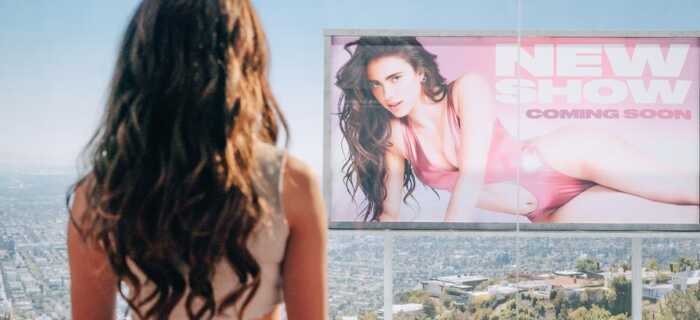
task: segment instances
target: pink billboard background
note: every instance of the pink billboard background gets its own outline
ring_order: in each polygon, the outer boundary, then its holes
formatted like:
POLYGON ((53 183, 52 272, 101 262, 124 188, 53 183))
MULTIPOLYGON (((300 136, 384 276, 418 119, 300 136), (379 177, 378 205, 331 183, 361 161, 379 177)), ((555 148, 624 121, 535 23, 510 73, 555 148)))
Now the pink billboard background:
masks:
MULTIPOLYGON (((699 138, 699 98, 698 81, 700 77, 699 42, 697 38, 577 38, 541 37, 517 39, 508 37, 452 37, 417 37, 426 49, 436 55, 441 74, 449 82, 465 74, 477 74, 488 83, 494 96, 493 103, 496 116, 508 133, 520 140, 532 139, 547 134, 555 134, 567 128, 584 128, 589 131, 604 131, 622 140, 657 161, 684 169, 687 174, 680 179, 697 179, 700 149, 699 138)), ((358 191, 356 202, 352 201, 342 181, 341 167, 346 157, 347 147, 339 130, 337 113, 340 90, 335 86, 337 70, 350 58, 342 46, 358 37, 336 37, 331 38, 330 66, 331 142, 326 151, 330 156, 330 201, 331 222, 363 221, 359 214, 363 195, 358 191)), ((416 178, 415 200, 401 206, 401 222, 442 222, 451 194, 438 190, 438 196, 416 178)), ((583 206, 584 210, 609 212, 610 219, 591 218, 590 223, 661 223, 659 219, 632 221, 614 218, 617 211, 667 211, 676 208, 623 197, 619 199, 601 194, 598 201, 591 201, 583 206)), ((475 212, 468 222, 531 222, 526 217, 475 208, 475 212)), ((677 205, 677 213, 698 216, 698 205, 677 205)), ((638 175, 661 175, 651 169, 647 172, 631 172, 638 175)), ((570 141, 574 145, 583 141, 570 141)))

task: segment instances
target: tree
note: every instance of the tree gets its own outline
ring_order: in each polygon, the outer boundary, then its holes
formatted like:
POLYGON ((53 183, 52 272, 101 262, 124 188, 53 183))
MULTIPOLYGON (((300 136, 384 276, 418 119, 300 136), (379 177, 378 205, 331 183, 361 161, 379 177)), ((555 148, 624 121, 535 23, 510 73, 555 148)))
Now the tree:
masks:
POLYGON ((588 306, 590 303, 589 295, 587 291, 585 289, 584 291, 580 293, 578 301, 582 306, 588 306))
POLYGON ((614 278, 610 284, 610 288, 614 293, 608 301, 611 312, 615 315, 619 314, 628 313, 628 315, 631 311, 631 282, 623 276, 619 276, 614 278))
POLYGON ((437 309, 435 305, 432 301, 428 300, 423 303, 423 312, 431 319, 435 318, 438 314, 437 309))
POLYGON ((477 308, 470 319, 479 320, 489 320, 489 316, 492 312, 493 311, 489 308, 477 308))
POLYGON ((563 314, 562 311, 567 308, 566 307, 566 295, 565 290, 557 288, 559 289, 552 290, 550 293, 550 300, 554 308, 555 314, 558 316, 563 314))
POLYGON ((656 259, 652 258, 647 262, 646 267, 649 270, 658 271, 658 263, 656 259))
POLYGON ((489 320, 534 320, 539 319, 536 314, 535 310, 530 306, 526 304, 521 303, 516 305, 516 299, 510 299, 502 305, 497 308, 490 316, 489 320))
POLYGON ((411 290, 413 291, 402 292, 398 297, 398 301, 401 303, 412 303, 423 304, 425 301, 430 299, 430 295, 427 291, 419 290, 411 290))
POLYGON ((570 320, 609 320, 612 316, 610 312, 606 310, 594 305, 590 310, 584 307, 581 307, 569 313, 568 318, 570 320))
POLYGON ((537 299, 535 302, 534 310, 537 312, 538 318, 544 318, 546 315, 548 309, 547 307, 547 303, 542 299, 537 299))
POLYGON ((630 271, 631 269, 631 265, 627 262, 623 262, 621 265, 622 268, 624 272, 630 271))
POLYGON ((675 261, 670 264, 670 270, 675 273, 680 272, 693 270, 700 269, 700 261, 694 258, 687 256, 681 256, 675 261))
POLYGON ((678 258, 677 262, 679 265, 681 271, 688 271, 698 269, 700 269, 700 262, 696 259, 692 257, 686 256, 682 256, 678 258))
POLYGON ((599 262, 593 258, 589 257, 581 257, 576 260, 576 269, 578 272, 591 273, 596 273, 601 271, 599 262))
POLYGON ((361 315, 360 315, 359 319, 362 320, 377 320, 377 316, 374 312, 370 311, 371 312, 367 312, 361 315))
POLYGON ((700 319, 700 288, 692 288, 684 292, 678 291, 674 291, 668 294, 660 305, 660 320, 695 320, 700 319))
POLYGON ((657 274, 655 280, 657 284, 668 283, 670 282, 672 278, 670 274, 660 272, 658 273, 657 274))

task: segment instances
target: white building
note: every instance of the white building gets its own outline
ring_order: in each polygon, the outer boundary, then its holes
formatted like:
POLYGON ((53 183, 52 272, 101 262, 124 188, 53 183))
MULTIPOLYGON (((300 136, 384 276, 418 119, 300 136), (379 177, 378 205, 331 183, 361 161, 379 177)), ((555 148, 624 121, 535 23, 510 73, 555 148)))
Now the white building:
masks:
POLYGON ((489 278, 481 276, 474 276, 458 275, 453 276, 449 276, 441 277, 436 278, 436 280, 455 284, 460 285, 472 286, 473 287, 478 285, 483 282, 488 281, 489 278))
POLYGON ((454 276, 439 277, 429 280, 421 282, 422 289, 434 297, 438 297, 444 295, 448 295, 466 297, 468 292, 472 291, 474 287, 488 280, 488 278, 481 276, 473 276, 458 275, 454 276))
POLYGON ((649 299, 658 300, 663 298, 667 294, 674 290, 673 284, 657 284, 653 285, 643 285, 643 297, 649 299))
POLYGON ((497 299, 501 299, 518 292, 518 288, 514 286, 510 285, 493 285, 495 286, 490 286, 488 287, 488 291, 489 295, 496 297, 497 299))
POLYGON ((541 280, 536 280, 534 281, 523 281, 516 284, 516 288, 520 291, 528 292, 530 294, 537 297, 544 298, 548 298, 552 289, 551 283, 541 280))
MULTIPOLYGON (((416 315, 422 312, 423 308, 423 304, 393 304, 392 307, 392 314, 395 315, 401 313, 411 315, 416 315)), ((383 308, 376 311, 377 317, 379 319, 384 319, 384 310, 383 308)))
POLYGON ((671 283, 673 284, 674 289, 685 291, 690 287, 697 286, 700 282, 700 270, 694 270, 692 271, 680 272, 673 274, 671 283))
POLYGON ((571 277, 581 277, 585 274, 584 273, 576 271, 564 270, 562 271, 555 271, 554 273, 555 275, 571 277))

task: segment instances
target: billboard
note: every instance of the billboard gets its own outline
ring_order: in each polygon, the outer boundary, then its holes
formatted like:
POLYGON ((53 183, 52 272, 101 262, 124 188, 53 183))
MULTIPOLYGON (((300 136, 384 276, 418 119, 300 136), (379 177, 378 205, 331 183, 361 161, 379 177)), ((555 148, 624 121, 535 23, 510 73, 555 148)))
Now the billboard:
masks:
POLYGON ((700 225, 699 192, 700 153, 699 124, 700 37, 693 36, 597 36, 421 35, 344 35, 340 33, 326 35, 326 134, 324 183, 332 227, 371 228, 375 225, 442 228, 446 226, 551 225, 555 224, 631 226, 685 226, 695 230, 700 225))

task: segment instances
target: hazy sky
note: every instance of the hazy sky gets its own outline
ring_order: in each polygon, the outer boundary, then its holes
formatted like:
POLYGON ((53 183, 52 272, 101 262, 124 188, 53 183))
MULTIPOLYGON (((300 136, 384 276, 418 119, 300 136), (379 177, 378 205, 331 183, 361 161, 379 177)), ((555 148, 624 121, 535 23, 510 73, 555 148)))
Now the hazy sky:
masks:
MULTIPOLYGON (((323 86, 323 29, 384 29, 475 30, 515 30, 519 25, 528 30, 559 31, 700 31, 700 0, 648 0, 640 1, 604 0, 522 0, 521 11, 516 0, 505 1, 461 0, 428 2, 398 0, 312 1, 306 0, 288 1, 254 0, 267 32, 272 53, 271 79, 274 91, 291 125, 292 141, 291 152, 307 161, 320 173, 322 168, 323 86)), ((104 103, 106 86, 112 70, 119 38, 137 1, 130 0, 110 1, 0 0, 0 166, 11 164, 53 166, 73 165, 75 157, 94 129, 104 103)))

